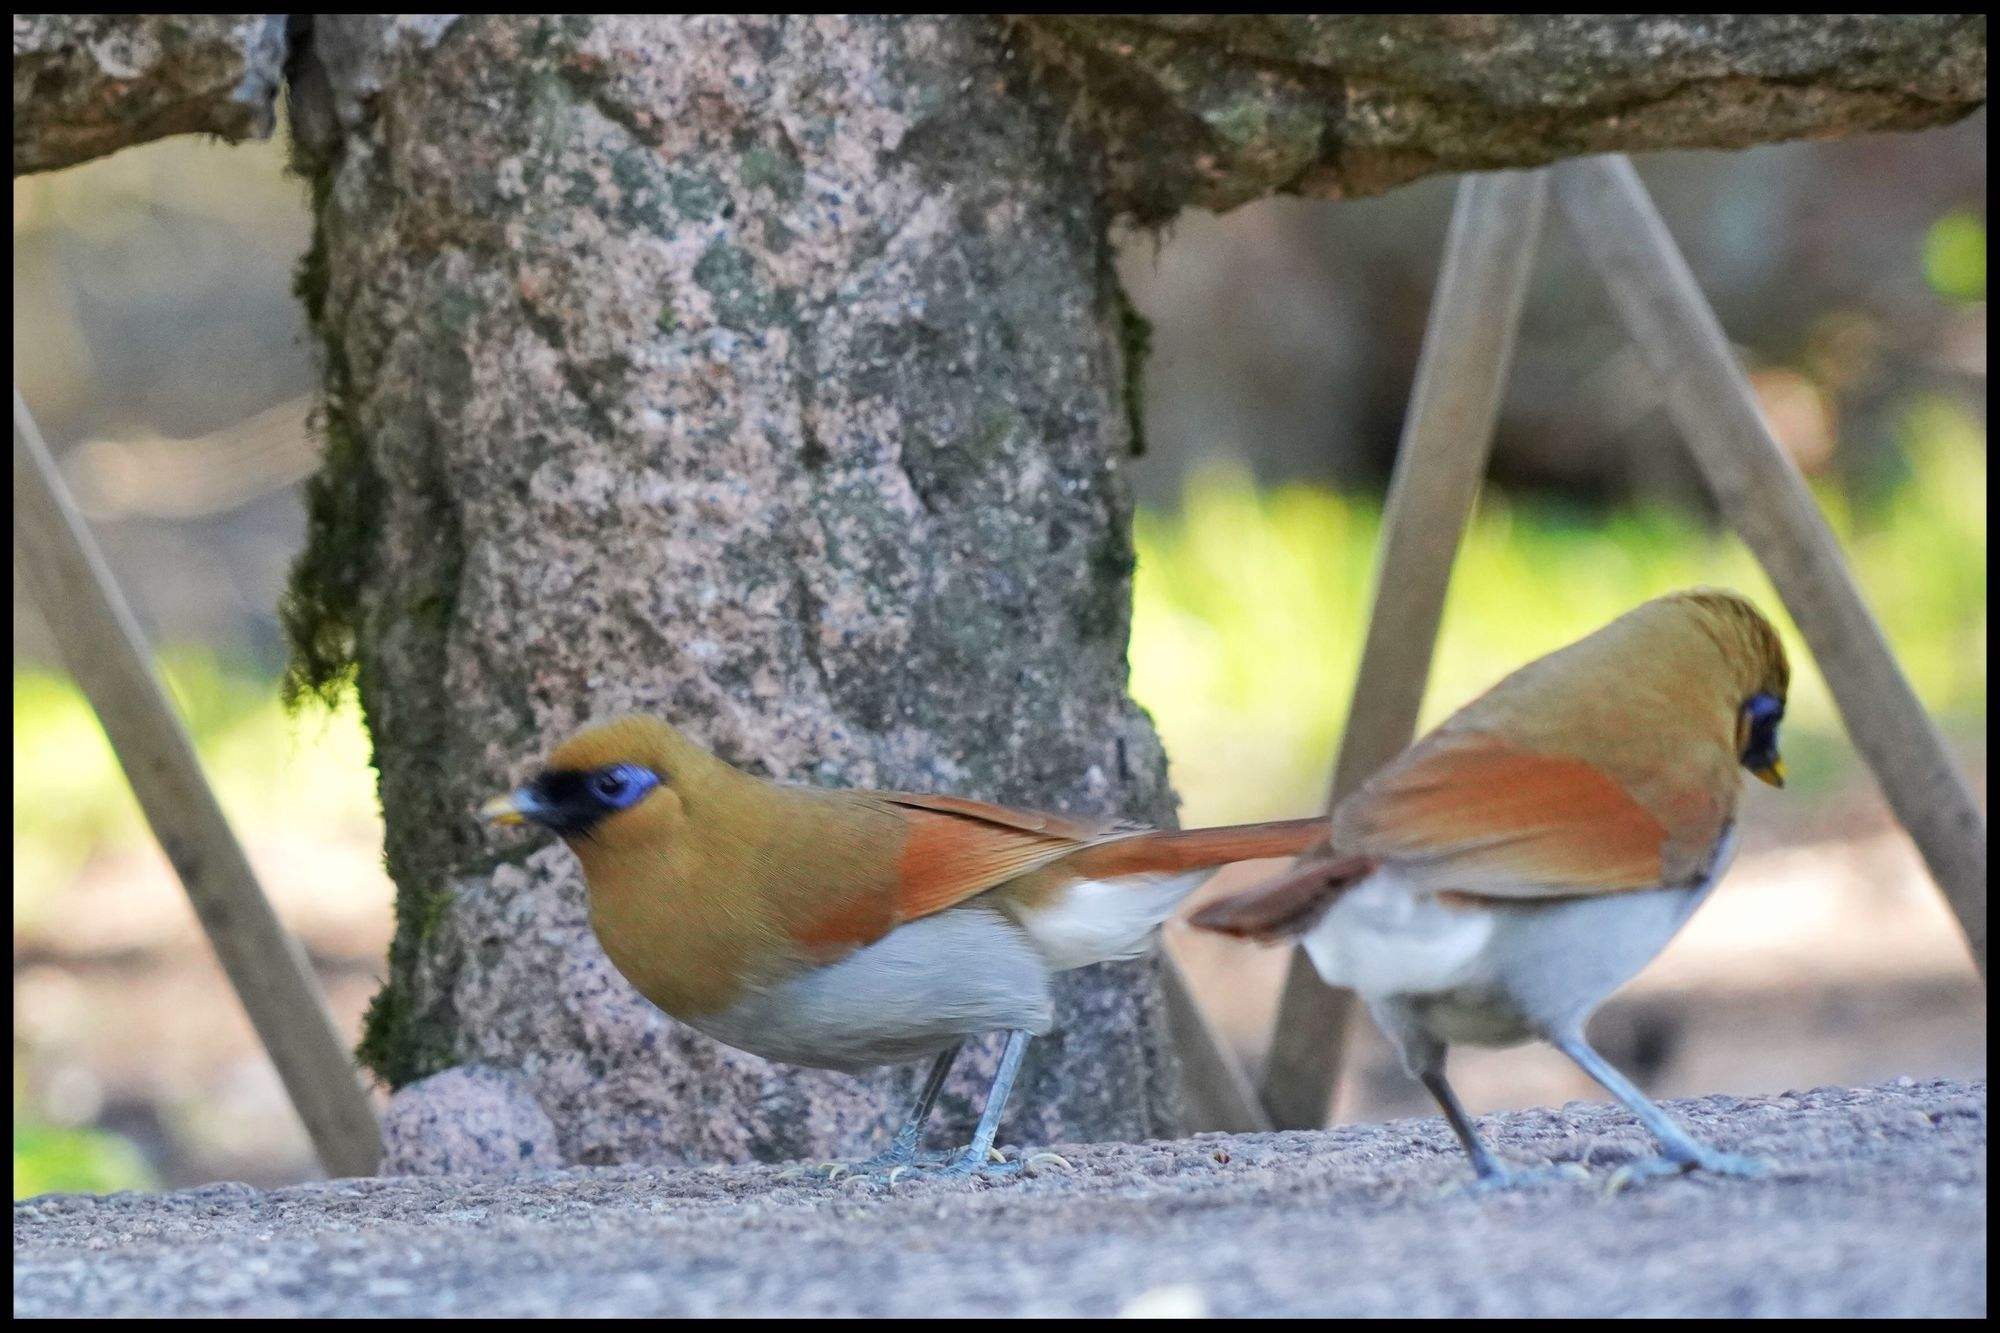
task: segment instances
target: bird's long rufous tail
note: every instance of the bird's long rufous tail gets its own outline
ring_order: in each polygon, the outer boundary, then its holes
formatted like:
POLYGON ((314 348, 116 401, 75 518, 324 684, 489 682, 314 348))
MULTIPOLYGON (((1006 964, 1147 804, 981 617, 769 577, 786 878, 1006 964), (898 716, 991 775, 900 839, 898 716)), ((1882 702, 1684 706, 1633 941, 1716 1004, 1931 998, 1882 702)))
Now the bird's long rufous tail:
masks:
POLYGON ((1242 861, 1302 856, 1326 846, 1329 828, 1324 817, 1187 830, 1153 831, 1094 844, 1065 859, 1064 866, 1093 879, 1112 879, 1124 876, 1212 869, 1242 861))

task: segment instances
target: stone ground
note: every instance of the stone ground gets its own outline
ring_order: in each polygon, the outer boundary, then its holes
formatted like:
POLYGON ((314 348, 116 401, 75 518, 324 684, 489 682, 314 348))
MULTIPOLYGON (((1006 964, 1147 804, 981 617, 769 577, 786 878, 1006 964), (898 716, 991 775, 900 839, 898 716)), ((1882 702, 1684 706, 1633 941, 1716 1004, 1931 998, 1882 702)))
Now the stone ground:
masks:
POLYGON ((1670 1102, 1673 1112, 1716 1146, 1774 1160, 1774 1174, 1757 1181, 1680 1178, 1605 1192, 1615 1167, 1646 1148, 1630 1118, 1608 1106, 1584 1103, 1484 1117, 1482 1124, 1508 1160, 1578 1162, 1589 1176, 1490 1197, 1464 1192, 1465 1166, 1441 1120, 1064 1149, 1072 1165, 1005 1182, 802 1183, 779 1167, 583 1169, 510 1177, 342 1180, 265 1192, 227 1184, 161 1195, 45 1196, 15 1204, 15 1313, 34 1315, 1109 1315, 1123 1312, 1234 1315, 1594 1315, 1977 1316, 1986 1313, 1986 1084, 1904 1080, 1876 1087, 1670 1102))

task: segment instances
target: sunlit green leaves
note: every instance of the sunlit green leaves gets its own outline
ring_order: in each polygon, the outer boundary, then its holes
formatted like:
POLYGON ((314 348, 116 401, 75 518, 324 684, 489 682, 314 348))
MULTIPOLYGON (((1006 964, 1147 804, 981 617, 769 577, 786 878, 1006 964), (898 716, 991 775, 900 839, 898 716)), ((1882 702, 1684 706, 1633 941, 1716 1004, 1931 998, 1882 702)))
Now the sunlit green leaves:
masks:
MULTIPOLYGON (((1305 812, 1322 800, 1365 634, 1380 516, 1377 502, 1301 487, 1259 492, 1244 473, 1210 470, 1193 479, 1178 514, 1141 513, 1131 656, 1133 693, 1151 711, 1169 750, 1186 821, 1202 823, 1305 812)), ((1429 726, 1520 663, 1587 633, 1646 598, 1699 583, 1731 586, 1754 598, 1780 624, 1796 664, 1791 747, 1804 761, 1800 786, 1831 770, 1845 744, 1831 701, 1803 643, 1755 561, 1735 538, 1679 511, 1653 506, 1604 511, 1512 499, 1488 491, 1458 558, 1423 716, 1429 726)), ((1911 465, 1907 480, 1861 522, 1831 488, 1819 498, 1906 672, 1926 703, 1950 725, 1977 731, 1985 710, 1985 447, 1983 425, 1948 399, 1925 397, 1909 403, 1901 417, 1901 442, 1911 465)))
POLYGON ((1970 210, 1957 210, 1943 216, 1927 230, 1923 243, 1923 266, 1926 278, 1933 289, 1944 297, 1961 302, 1984 301, 1986 292, 1986 236, 1984 219, 1970 210))

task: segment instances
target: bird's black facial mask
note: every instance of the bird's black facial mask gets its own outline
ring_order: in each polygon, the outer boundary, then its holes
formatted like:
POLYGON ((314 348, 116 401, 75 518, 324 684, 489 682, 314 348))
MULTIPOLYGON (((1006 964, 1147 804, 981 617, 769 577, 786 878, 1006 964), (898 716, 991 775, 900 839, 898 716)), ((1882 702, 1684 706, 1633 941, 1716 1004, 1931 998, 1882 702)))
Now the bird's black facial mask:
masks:
POLYGON ((545 770, 516 795, 516 805, 523 816, 565 837, 587 837, 603 820, 638 803, 662 782, 660 776, 650 769, 634 764, 618 764, 587 770, 545 770))
POLYGON ((1777 729, 1784 715, 1784 701, 1761 691, 1744 702, 1739 720, 1740 763, 1760 779, 1776 788, 1784 785, 1784 766, 1778 750, 1777 729))

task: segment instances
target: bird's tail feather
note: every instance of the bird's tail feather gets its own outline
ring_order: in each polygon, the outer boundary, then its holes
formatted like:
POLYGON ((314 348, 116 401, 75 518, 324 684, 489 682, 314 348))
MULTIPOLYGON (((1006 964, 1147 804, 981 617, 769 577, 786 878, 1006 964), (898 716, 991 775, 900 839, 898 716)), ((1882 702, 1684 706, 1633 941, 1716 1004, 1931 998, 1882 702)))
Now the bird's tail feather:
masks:
POLYGON ((1176 831, 1151 831, 1094 844, 1064 859, 1064 866, 1085 877, 1102 880, 1127 876, 1198 871, 1256 859, 1300 857, 1327 846, 1329 825, 1324 817, 1176 831))
POLYGON ((1204 907, 1189 918, 1192 926, 1241 938, 1268 941, 1296 937, 1310 930, 1345 890, 1374 870, 1376 862, 1361 856, 1322 856, 1311 860, 1274 879, 1204 907))

